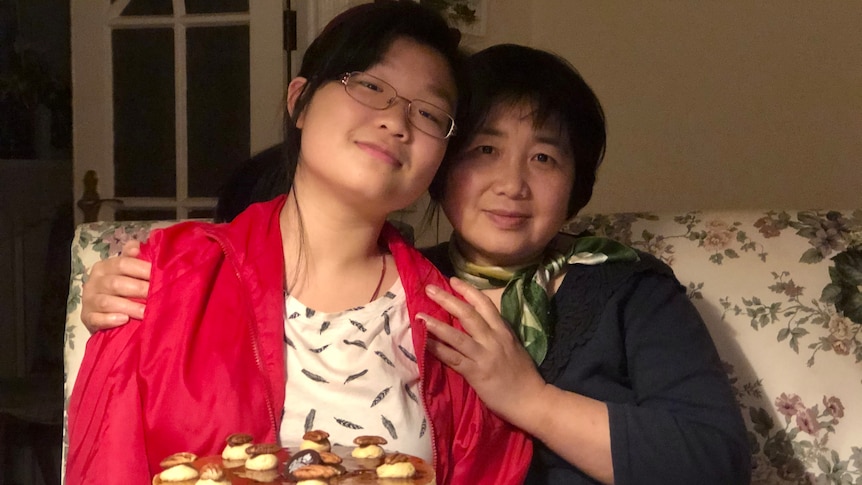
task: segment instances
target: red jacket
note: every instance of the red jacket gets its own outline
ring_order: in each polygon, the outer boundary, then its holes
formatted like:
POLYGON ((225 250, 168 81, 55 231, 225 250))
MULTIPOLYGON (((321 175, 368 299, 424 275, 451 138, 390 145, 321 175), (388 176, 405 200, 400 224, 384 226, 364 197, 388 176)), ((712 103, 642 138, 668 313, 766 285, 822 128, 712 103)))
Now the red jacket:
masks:
MULTIPOLYGON (((285 396, 283 261, 279 216, 283 198, 252 206, 228 225, 188 222, 153 232, 141 255, 153 263, 145 320, 96 334, 88 340, 85 356, 71 396, 68 413, 69 450, 66 474, 66 484, 149 484, 162 459, 175 452, 191 451, 199 455, 221 454, 228 434, 247 431, 259 442, 277 442, 284 403, 299 397, 285 396)), ((449 289, 445 278, 388 224, 381 235, 392 253, 405 290, 420 373, 425 407, 431 425, 435 467, 439 484, 489 484, 522 483, 532 452, 530 439, 489 412, 463 378, 426 352, 427 331, 414 317, 420 311, 452 323, 451 316, 425 296, 424 287, 430 283, 449 289)))

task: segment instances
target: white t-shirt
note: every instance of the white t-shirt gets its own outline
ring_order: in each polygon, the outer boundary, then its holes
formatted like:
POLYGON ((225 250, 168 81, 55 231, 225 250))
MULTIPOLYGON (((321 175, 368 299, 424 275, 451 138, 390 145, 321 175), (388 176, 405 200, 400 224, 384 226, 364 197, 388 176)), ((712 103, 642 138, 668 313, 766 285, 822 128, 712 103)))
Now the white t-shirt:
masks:
POLYGON ((286 299, 285 327, 285 344, 287 375, 285 405, 280 434, 281 444, 295 450, 307 430, 318 429, 329 432, 331 443, 353 446, 353 439, 360 435, 378 435, 388 439, 384 449, 416 455, 428 461, 432 460, 431 437, 421 399, 419 375, 403 286, 399 279, 386 294, 364 306, 335 313, 317 313, 289 295, 286 299))

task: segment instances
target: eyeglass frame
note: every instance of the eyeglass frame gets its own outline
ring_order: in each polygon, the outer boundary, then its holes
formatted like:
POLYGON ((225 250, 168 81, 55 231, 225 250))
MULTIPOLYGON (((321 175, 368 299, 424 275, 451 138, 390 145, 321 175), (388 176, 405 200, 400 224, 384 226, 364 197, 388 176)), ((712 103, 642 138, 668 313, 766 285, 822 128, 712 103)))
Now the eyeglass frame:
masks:
POLYGON ((448 139, 456 134, 456 126, 454 117, 445 110, 427 101, 419 99, 411 100, 398 94, 396 89, 389 83, 377 77, 362 71, 344 72, 340 77, 339 81, 344 87, 346 93, 352 99, 367 107, 377 110, 385 110, 392 106, 395 100, 400 98, 406 101, 405 113, 407 114, 407 119, 410 125, 422 132, 437 139, 444 140, 448 139), (394 94, 387 102, 385 106, 379 107, 370 105, 352 95, 348 87, 348 82, 353 75, 363 75, 371 78, 383 85, 390 88, 394 94), (415 101, 419 101, 440 110, 450 121, 450 126, 448 132, 443 137, 427 132, 415 124, 411 118, 410 111, 415 101))

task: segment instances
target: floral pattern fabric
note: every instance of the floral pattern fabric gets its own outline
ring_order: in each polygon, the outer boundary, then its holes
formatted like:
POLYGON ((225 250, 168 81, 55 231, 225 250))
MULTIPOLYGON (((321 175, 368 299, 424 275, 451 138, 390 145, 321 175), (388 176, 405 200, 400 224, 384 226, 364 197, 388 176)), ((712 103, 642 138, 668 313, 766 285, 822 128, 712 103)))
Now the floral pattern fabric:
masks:
POLYGON ((725 365, 747 425, 754 466, 754 484, 862 484, 862 210, 850 211, 706 211, 677 214, 630 213, 584 215, 566 225, 565 232, 594 234, 610 237, 657 256, 671 266, 705 320, 725 365))
POLYGON ((71 266, 70 287, 67 303, 67 315, 65 324, 64 351, 65 382, 64 389, 64 420, 61 478, 61 483, 65 483, 65 466, 68 450, 67 415, 65 411, 68 407, 69 398, 83 358, 85 346, 90 334, 81 321, 81 296, 82 286, 93 264, 103 259, 121 254, 123 245, 130 240, 145 241, 152 229, 170 226, 178 221, 150 221, 146 222, 99 222, 83 224, 77 227, 71 248, 71 266))

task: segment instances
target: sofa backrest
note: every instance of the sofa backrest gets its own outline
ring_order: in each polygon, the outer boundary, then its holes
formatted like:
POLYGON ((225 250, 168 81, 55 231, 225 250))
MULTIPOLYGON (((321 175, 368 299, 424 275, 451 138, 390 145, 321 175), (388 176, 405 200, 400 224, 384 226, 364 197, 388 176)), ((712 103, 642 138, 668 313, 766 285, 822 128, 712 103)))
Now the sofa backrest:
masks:
POLYGON ((797 483, 862 483, 862 292, 862 210, 850 211, 707 211, 671 214, 635 213, 599 214, 578 217, 565 226, 566 233, 588 232, 610 237, 657 256, 670 265, 707 324, 731 380, 748 429, 754 460, 753 483, 772 484, 797 483))
MULTIPOLYGON (((849 211, 707 211, 671 214, 635 213, 597 214, 577 217, 564 228, 574 234, 589 232, 610 237, 657 256, 671 266, 705 320, 727 369, 748 428, 754 459, 754 484, 822 483, 862 483, 862 210, 849 211)), ((72 271, 65 336, 66 404, 73 385, 89 334, 80 321, 81 284, 95 261, 118 254, 123 243, 131 239, 146 240, 151 229, 168 226, 177 221, 88 223, 78 226, 72 248, 72 271)), ((64 469, 68 441, 64 430, 64 469)))

